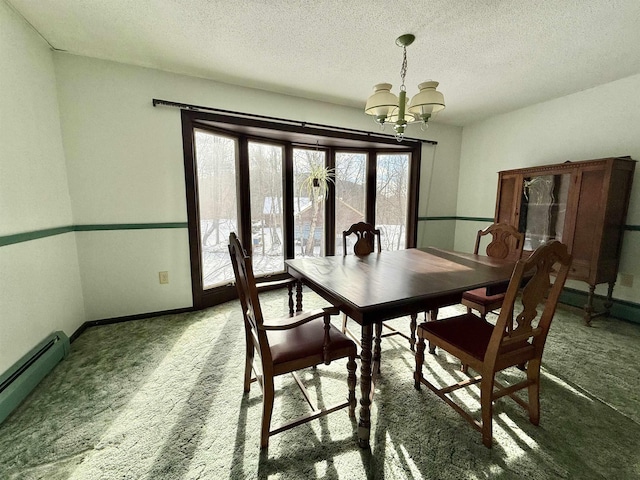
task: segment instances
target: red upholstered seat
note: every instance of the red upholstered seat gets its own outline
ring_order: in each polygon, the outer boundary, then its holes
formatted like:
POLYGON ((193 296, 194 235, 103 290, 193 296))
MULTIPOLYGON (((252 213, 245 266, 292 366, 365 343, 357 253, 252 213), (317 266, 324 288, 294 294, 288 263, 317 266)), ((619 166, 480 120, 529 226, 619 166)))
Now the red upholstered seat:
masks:
POLYGON ((463 297, 478 303, 485 303, 490 304, 499 301, 501 302, 504 298, 504 293, 502 293, 491 295, 487 295, 487 288, 479 288, 465 292, 464 291, 463 297))
POLYGON ((422 323, 419 328, 431 333, 457 348, 465 351, 481 362, 484 358, 487 347, 493 331, 494 326, 472 314, 464 314, 459 316, 431 322, 422 323))
MULTIPOLYGON (((324 361, 323 355, 324 341, 324 320, 316 319, 291 329, 271 331, 266 332, 271 350, 272 361, 275 365, 308 357, 318 357, 320 362, 324 361)), ((352 341, 335 327, 331 326, 329 332, 330 341, 327 353, 328 359, 334 359, 332 354, 348 348, 353 345, 352 341)), ((290 317, 286 320, 291 321, 290 317)))

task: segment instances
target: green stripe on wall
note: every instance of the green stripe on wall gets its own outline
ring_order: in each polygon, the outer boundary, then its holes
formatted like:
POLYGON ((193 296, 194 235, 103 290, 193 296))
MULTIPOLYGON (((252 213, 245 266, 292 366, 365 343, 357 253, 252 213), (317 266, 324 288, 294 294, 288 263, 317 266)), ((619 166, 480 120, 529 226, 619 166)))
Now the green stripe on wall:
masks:
POLYGON ((105 224, 83 225, 77 225, 58 227, 47 229, 4 236, 0 236, 0 246, 5 246, 29 241, 56 235, 77 231, 94 231, 117 230, 152 229, 162 229, 187 228, 187 222, 168 222, 166 223, 147 223, 125 224, 105 224))
POLYGON ((147 229, 187 228, 188 224, 185 222, 171 222, 167 223, 156 223, 134 224, 104 224, 82 225, 78 225, 74 226, 74 231, 92 231, 115 230, 147 229))
POLYGON ((0 246, 4 246, 38 239, 61 234, 71 232, 74 230, 74 226, 67 226, 63 227, 59 227, 42 230, 11 235, 0 237, 0 246))
MULTIPOLYGON (((123 230, 169 229, 182 228, 188 228, 187 222, 166 222, 164 223, 138 223, 116 224, 97 224, 75 225, 58 227, 23 233, 4 236, 0 236, 0 247, 48 237, 75 231, 81 232, 92 231, 123 230)), ((443 220, 487 222, 493 222, 493 217, 475 217, 453 216, 428 216, 424 217, 419 217, 417 221, 441 221, 443 220)), ((627 225, 623 228, 627 231, 640 231, 640 225, 627 225)))
MULTIPOLYGON (((418 221, 430 221, 453 220, 485 222, 493 222, 495 218, 491 217, 476 217, 454 216, 427 216, 423 217, 418 217, 418 221)), ((640 231, 640 225, 625 225, 624 230, 627 231, 640 231)))
POLYGON ((493 222, 493 217, 473 217, 451 216, 431 216, 429 217, 418 217, 418 221, 429 221, 452 220, 476 221, 482 222, 493 222))

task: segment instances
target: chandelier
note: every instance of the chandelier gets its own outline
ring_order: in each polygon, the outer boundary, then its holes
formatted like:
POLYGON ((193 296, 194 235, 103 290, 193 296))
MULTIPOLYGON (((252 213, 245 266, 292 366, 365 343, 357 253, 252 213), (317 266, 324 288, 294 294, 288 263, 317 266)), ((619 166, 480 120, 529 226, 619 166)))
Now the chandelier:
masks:
POLYGON ((400 73, 402 82, 398 97, 391 92, 392 85, 388 83, 381 83, 374 86, 374 93, 366 100, 365 113, 373 116, 375 121, 384 129, 385 124, 392 122, 396 139, 400 142, 404 137, 406 125, 413 123, 420 122, 424 131, 428 126, 427 122, 430 118, 445 107, 443 94, 435 89, 439 82, 428 80, 418 85, 419 91, 410 101, 406 94, 405 79, 407 68, 407 62, 406 47, 413 43, 415 36, 411 34, 406 34, 396 38, 396 45, 403 47, 403 60, 400 73))

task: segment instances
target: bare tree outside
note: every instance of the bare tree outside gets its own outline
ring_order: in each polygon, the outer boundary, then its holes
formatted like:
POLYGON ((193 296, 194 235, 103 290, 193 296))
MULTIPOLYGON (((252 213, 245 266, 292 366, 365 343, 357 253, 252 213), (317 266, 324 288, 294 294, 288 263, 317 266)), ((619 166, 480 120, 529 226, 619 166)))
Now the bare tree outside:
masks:
POLYGON ((282 181, 283 148, 279 146, 255 142, 249 142, 249 166, 251 201, 252 249, 254 274, 258 275, 284 271, 283 226, 283 188, 282 181))
MULTIPOLYGON (((367 154, 354 152, 337 152, 335 163, 335 180, 336 204, 335 218, 336 226, 335 253, 341 252, 342 247, 342 232, 348 229, 354 223, 365 221, 366 177, 367 154)), ((348 242, 354 241, 349 237, 348 242)), ((349 242, 347 248, 352 247, 349 242)))
POLYGON ((396 250, 403 249, 406 244, 406 229, 408 198, 409 164, 409 154, 382 154, 377 156, 376 206, 376 225, 381 231, 381 242, 383 250, 396 250))
POLYGON ((233 277, 233 272, 228 255, 227 246, 229 233, 237 229, 236 165, 237 144, 235 139, 197 130, 195 130, 195 144, 198 181, 198 192, 203 272, 203 286, 207 288, 229 282, 233 277))
MULTIPOLYGON (((237 166, 238 144, 235 138, 195 129, 195 151, 198 181, 198 197, 203 280, 204 289, 230 283, 234 277, 227 250, 229 232, 238 231, 238 214, 251 216, 251 245, 244 245, 252 253, 254 270, 258 276, 284 271, 283 146, 252 141, 248 142, 249 152, 250 212, 238 212, 237 186, 237 166)), ((294 237, 296 257, 325 256, 325 203, 329 183, 335 182, 336 202, 336 241, 341 239, 341 232, 354 223, 365 220, 367 165, 367 154, 360 152, 337 152, 335 172, 326 167, 326 152, 318 149, 294 148, 293 153, 294 187, 294 237)), ((382 248, 386 250, 404 249, 406 238, 406 224, 408 197, 409 154, 381 154, 376 157, 377 167, 376 192, 376 227, 381 230, 382 248)))
POLYGON ((325 222, 324 203, 327 191, 327 186, 331 173, 326 168, 326 155, 324 151, 305 149, 294 149, 294 191, 296 195, 294 202, 294 213, 296 257, 321 256, 325 255, 324 236, 324 226, 325 222))

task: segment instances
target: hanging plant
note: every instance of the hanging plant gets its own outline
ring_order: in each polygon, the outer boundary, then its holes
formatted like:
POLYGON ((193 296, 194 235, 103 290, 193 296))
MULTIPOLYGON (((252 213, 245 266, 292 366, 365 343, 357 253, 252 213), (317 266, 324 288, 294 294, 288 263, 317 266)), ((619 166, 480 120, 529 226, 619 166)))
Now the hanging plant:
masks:
POLYGON ((318 164, 311 163, 308 176, 300 183, 300 191, 302 192, 303 188, 307 192, 309 197, 319 198, 320 196, 324 196, 328 193, 329 185, 330 183, 334 183, 334 169, 318 164))

